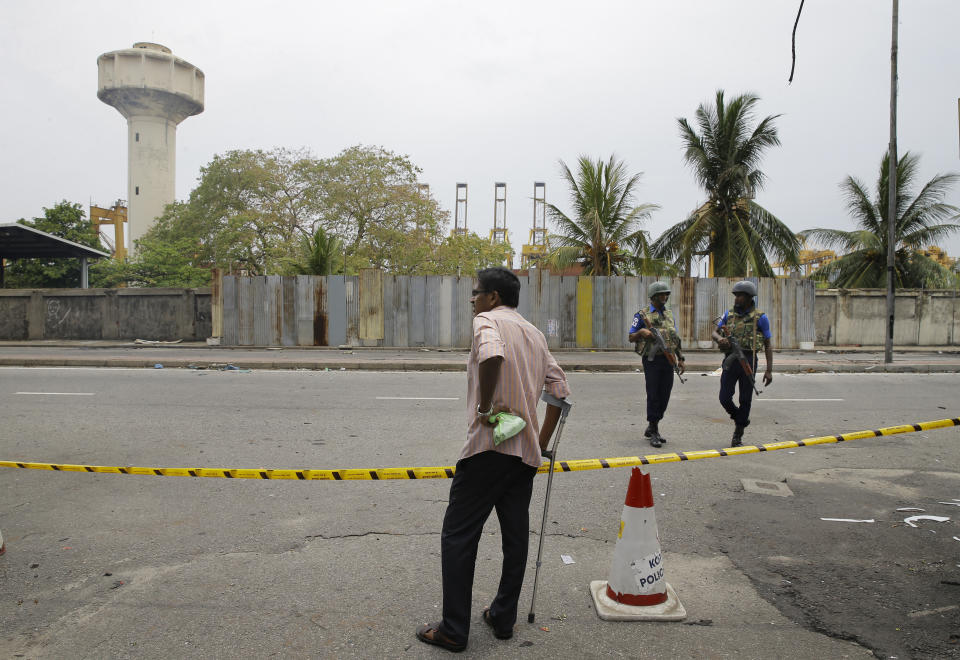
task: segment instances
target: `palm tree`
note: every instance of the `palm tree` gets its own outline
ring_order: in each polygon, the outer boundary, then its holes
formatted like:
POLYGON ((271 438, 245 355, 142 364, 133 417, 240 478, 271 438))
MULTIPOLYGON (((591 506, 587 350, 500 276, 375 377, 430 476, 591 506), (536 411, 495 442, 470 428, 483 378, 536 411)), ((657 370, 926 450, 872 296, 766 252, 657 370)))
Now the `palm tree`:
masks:
MULTIPOLYGON (((937 243, 960 229, 960 225, 949 222, 960 218, 960 208, 942 202, 948 191, 960 178, 957 173, 939 174, 928 181, 915 197, 911 197, 911 187, 917 175, 919 157, 908 152, 897 162, 894 281, 897 288, 925 287, 932 288, 952 286, 953 277, 949 270, 923 253, 923 246, 937 243)), ((871 200, 866 185, 850 175, 841 184, 847 208, 859 228, 853 231, 822 228, 805 230, 799 234, 828 247, 838 248, 845 255, 817 269, 813 277, 843 288, 886 288, 887 228, 889 189, 889 152, 882 158, 875 198, 871 200)))
POLYGON ((686 219, 667 230, 653 245, 654 256, 673 262, 688 272, 691 259, 695 254, 711 254, 714 276, 733 277, 747 275, 770 276, 774 274, 766 255, 771 254, 781 263, 795 266, 799 249, 798 239, 780 220, 753 200, 755 192, 762 188, 766 175, 758 168, 764 153, 769 147, 781 145, 774 122, 779 115, 765 117, 753 128, 754 109, 760 98, 749 93, 738 96, 726 105, 723 90, 717 90, 715 105, 701 104, 696 113, 696 122, 699 132, 684 118, 677 118, 684 147, 684 160, 691 168, 698 183, 707 192, 707 200, 686 219))
POLYGON ((547 264, 561 269, 579 262, 587 275, 615 275, 629 269, 637 254, 648 249, 648 236, 640 226, 658 206, 654 204, 634 204, 634 190, 639 182, 640 174, 629 175, 626 164, 611 155, 608 161, 592 160, 586 156, 579 156, 577 175, 573 174, 567 165, 561 160, 562 174, 570 188, 573 217, 567 215, 553 204, 546 204, 549 215, 559 228, 559 233, 550 235, 550 242, 554 247, 548 257, 547 264))
POLYGON ((335 235, 326 233, 323 228, 318 227, 313 235, 303 237, 301 241, 302 262, 293 264, 293 268, 297 274, 322 275, 328 275, 335 272, 339 265, 339 258, 343 251, 342 241, 335 235))

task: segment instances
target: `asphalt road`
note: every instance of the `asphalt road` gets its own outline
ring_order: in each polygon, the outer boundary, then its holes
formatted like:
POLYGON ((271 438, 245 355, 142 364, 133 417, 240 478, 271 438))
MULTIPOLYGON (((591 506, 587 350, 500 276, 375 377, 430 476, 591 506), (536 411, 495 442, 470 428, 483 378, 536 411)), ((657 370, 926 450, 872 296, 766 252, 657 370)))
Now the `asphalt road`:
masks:
MULTIPOLYGON (((440 604, 439 531, 450 481, 301 482, 149 477, 0 469, 0 523, 9 551, 0 561, 0 657, 443 657, 446 652, 421 645, 412 635, 417 624, 437 619, 440 604)), ((470 657, 871 657, 960 658, 960 507, 937 503, 960 499, 960 429, 954 428, 792 450, 653 466, 654 495, 667 576, 689 613, 685 624, 613 624, 596 618, 588 590, 589 581, 607 577, 629 472, 621 468, 555 476, 535 625, 526 624, 533 555, 515 637, 503 643, 478 624, 471 633, 470 657), (744 491, 741 478, 787 484, 790 498, 744 491), (900 507, 916 507, 951 520, 906 526, 900 507), (874 519, 873 523, 828 522, 820 518, 874 519), (575 565, 562 564, 560 553, 573 556, 575 565)), ((0 460, 178 467, 350 468, 453 465, 463 439, 465 382, 463 373, 303 372, 0 368, 0 460)), ((808 437, 960 416, 959 374, 778 374, 756 404, 746 443, 808 437)), ((575 403, 559 451, 565 459, 654 454, 639 438, 644 427, 642 374, 570 374, 575 403)), ((686 385, 677 385, 663 430, 669 451, 726 447, 733 427, 716 401, 718 378, 694 373, 686 385)), ((500 543, 494 518, 481 544, 474 595, 477 614, 495 593, 500 543)), ((546 479, 540 477, 531 509, 531 555, 535 554, 546 479)))

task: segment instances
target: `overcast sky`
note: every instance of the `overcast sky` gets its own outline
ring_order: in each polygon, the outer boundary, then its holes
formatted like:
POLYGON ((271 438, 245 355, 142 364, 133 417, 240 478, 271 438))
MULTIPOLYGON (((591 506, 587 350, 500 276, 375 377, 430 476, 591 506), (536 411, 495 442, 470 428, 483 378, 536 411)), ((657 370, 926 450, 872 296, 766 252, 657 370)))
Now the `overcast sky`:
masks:
MULTIPOLYGON (((704 201, 683 161, 676 119, 690 116, 721 87, 730 96, 749 91, 761 96, 760 114, 777 114, 782 146, 769 151, 762 168, 769 178, 756 200, 796 231, 817 226, 853 229, 837 185, 850 173, 875 186, 879 162, 889 143, 890 0, 807 0, 798 28, 796 76, 789 86, 791 32, 800 0, 701 0, 609 2, 229 2, 4 2, 0 34, 0 60, 5 64, 4 102, 0 103, 2 176, 0 222, 33 217, 62 199, 105 206, 126 195, 126 126, 120 113, 96 99, 98 55, 143 41, 159 42, 206 73, 206 111, 180 124, 177 141, 177 197, 187 198, 204 164, 229 149, 309 148, 316 156, 330 156, 353 144, 374 144, 407 155, 423 170, 422 179, 452 215, 456 181, 469 183, 468 228, 485 235, 492 226, 494 181, 507 182, 507 225, 516 250, 529 238, 534 180, 546 181, 547 200, 567 209, 568 191, 559 176, 559 159, 572 165, 580 154, 606 159, 613 152, 642 176, 637 200, 661 205, 647 226, 654 238, 704 201)), ((906 0, 900 3, 899 150, 921 153, 921 179, 960 168, 958 128, 960 2, 956 0, 906 0)), ((960 255, 960 235, 944 244, 952 256, 960 255)), ((960 206, 960 189, 947 200, 960 206)))

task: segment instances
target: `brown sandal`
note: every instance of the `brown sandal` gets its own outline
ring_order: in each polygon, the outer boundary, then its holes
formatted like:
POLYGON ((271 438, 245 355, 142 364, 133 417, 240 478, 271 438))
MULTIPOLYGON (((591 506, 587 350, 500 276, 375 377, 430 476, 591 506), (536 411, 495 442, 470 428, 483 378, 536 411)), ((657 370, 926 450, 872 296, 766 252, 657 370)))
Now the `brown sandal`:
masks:
POLYGON ((492 618, 489 607, 483 608, 482 617, 483 621, 493 630, 494 635, 497 639, 506 640, 511 639, 513 635, 513 631, 512 627, 508 630, 499 630, 496 626, 492 618))
POLYGON ((439 631, 440 622, 420 626, 416 632, 416 637, 421 641, 425 643, 438 646, 452 652, 460 652, 464 651, 467 643, 459 644, 450 639, 439 631))

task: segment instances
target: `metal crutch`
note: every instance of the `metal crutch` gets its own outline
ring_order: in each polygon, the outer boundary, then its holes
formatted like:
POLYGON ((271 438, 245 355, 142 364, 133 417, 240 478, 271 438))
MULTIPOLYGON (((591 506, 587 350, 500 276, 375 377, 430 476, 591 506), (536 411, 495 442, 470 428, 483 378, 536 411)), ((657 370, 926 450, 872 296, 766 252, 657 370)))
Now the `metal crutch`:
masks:
POLYGON ((530 611, 528 615, 528 622, 532 624, 535 620, 535 604, 545 531, 548 510, 557 449, 566 418, 573 403, 557 398, 543 390, 540 398, 548 404, 561 409, 559 422, 549 454, 550 460, 544 507, 537 557, 535 575, 530 611))

